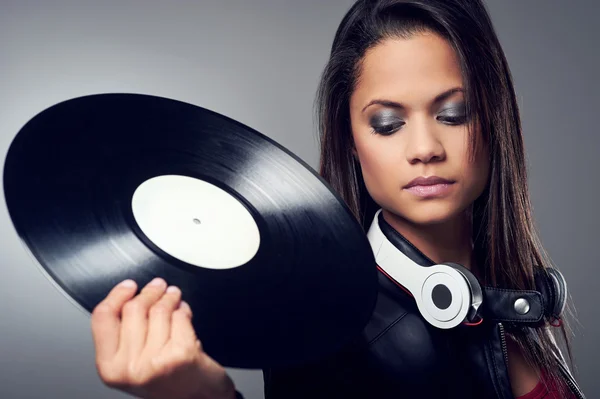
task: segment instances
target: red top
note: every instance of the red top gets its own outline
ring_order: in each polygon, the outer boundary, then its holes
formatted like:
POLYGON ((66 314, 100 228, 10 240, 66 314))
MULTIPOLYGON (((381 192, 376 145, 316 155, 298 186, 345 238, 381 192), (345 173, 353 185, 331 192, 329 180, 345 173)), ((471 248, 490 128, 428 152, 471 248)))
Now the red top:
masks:
MULTIPOLYGON (((546 380, 548 384, 544 384, 542 380, 540 380, 534 389, 528 393, 522 396, 517 397, 516 399, 564 399, 556 388, 553 382, 546 380)), ((574 398, 574 395, 569 397, 574 398)))
POLYGON ((526 394, 522 396, 517 397, 516 399, 560 399, 559 394, 555 391, 551 391, 549 392, 547 388, 543 385, 542 381, 540 381, 533 390, 526 394))

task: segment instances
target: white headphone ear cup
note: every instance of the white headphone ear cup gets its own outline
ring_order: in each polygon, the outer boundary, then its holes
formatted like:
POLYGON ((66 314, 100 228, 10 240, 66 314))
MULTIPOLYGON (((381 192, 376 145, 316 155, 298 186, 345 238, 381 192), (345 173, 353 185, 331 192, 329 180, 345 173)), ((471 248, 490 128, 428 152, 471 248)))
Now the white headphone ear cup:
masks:
POLYGON ((438 271, 423 282, 422 295, 425 302, 437 311, 442 311, 453 307, 452 305, 457 299, 456 295, 452 294, 457 292, 455 281, 452 279, 448 279, 446 274, 442 271, 438 271))
POLYGON ((432 325, 446 329, 455 327, 461 324, 466 318, 469 312, 470 296, 470 291, 466 279, 455 268, 442 264, 424 268, 430 271, 429 275, 424 279, 420 292, 421 296, 417 300, 418 305, 423 317, 427 319, 432 325))
POLYGON ((443 264, 455 269, 464 277, 468 284, 470 293, 469 298, 465 298, 469 303, 469 312, 467 315, 467 321, 472 322, 476 320, 478 316, 478 309, 483 300, 483 290, 479 282, 475 276, 471 273, 469 269, 457 263, 448 262, 443 264))

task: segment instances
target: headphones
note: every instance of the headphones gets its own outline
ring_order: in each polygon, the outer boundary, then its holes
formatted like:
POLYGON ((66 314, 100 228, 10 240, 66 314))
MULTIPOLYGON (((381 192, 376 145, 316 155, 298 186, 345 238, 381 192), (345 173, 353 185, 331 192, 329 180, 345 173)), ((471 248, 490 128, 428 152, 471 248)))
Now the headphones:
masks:
POLYGON ((419 311, 426 321, 436 327, 443 329, 453 328, 461 324, 474 325, 480 324, 484 318, 515 324, 532 325, 543 323, 547 320, 560 322, 560 316, 565 306, 567 295, 567 286, 564 277, 558 270, 551 268, 538 268, 535 272, 535 280, 536 290, 515 290, 481 286, 476 277, 465 267, 456 263, 434 264, 394 230, 384 219, 380 208, 376 213, 367 235, 379 269, 389 278, 414 297, 419 311), (403 251, 391 241, 402 241, 401 246, 406 246, 409 250, 403 251))

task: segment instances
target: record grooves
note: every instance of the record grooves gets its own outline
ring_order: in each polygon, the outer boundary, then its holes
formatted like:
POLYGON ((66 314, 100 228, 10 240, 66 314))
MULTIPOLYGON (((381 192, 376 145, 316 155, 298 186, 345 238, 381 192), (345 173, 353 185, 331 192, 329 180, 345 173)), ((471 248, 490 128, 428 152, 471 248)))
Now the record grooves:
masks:
POLYGON ((7 155, 4 172, 5 197, 16 231, 48 275, 73 299, 89 313, 121 279, 133 278, 142 286, 157 275, 180 287, 194 314, 194 326, 205 350, 224 366, 255 368, 289 365, 309 361, 333 352, 359 332, 370 317, 376 298, 376 266, 366 236, 343 202, 310 167, 277 143, 243 124, 204 108, 166 98, 135 94, 100 94, 71 99, 48 108, 29 121, 15 137, 7 155))

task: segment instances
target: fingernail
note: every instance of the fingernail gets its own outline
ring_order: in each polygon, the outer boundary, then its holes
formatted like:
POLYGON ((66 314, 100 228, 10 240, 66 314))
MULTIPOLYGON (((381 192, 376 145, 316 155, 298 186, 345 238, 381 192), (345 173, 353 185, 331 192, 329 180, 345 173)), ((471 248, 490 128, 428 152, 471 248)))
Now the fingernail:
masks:
POLYGON ((149 285, 154 286, 161 286, 165 283, 163 279, 158 277, 156 278, 154 278, 149 284, 149 285))
POLYGON ((127 279, 123 281, 119 284, 121 287, 128 288, 132 288, 136 286, 136 284, 134 280, 131 279, 127 279))
POLYGON ((178 287, 174 286, 169 286, 166 291, 167 293, 171 294, 178 293, 180 291, 178 287))
POLYGON ((180 303, 180 304, 179 308, 188 311, 190 310, 190 308, 189 304, 185 301, 182 300, 180 303))

